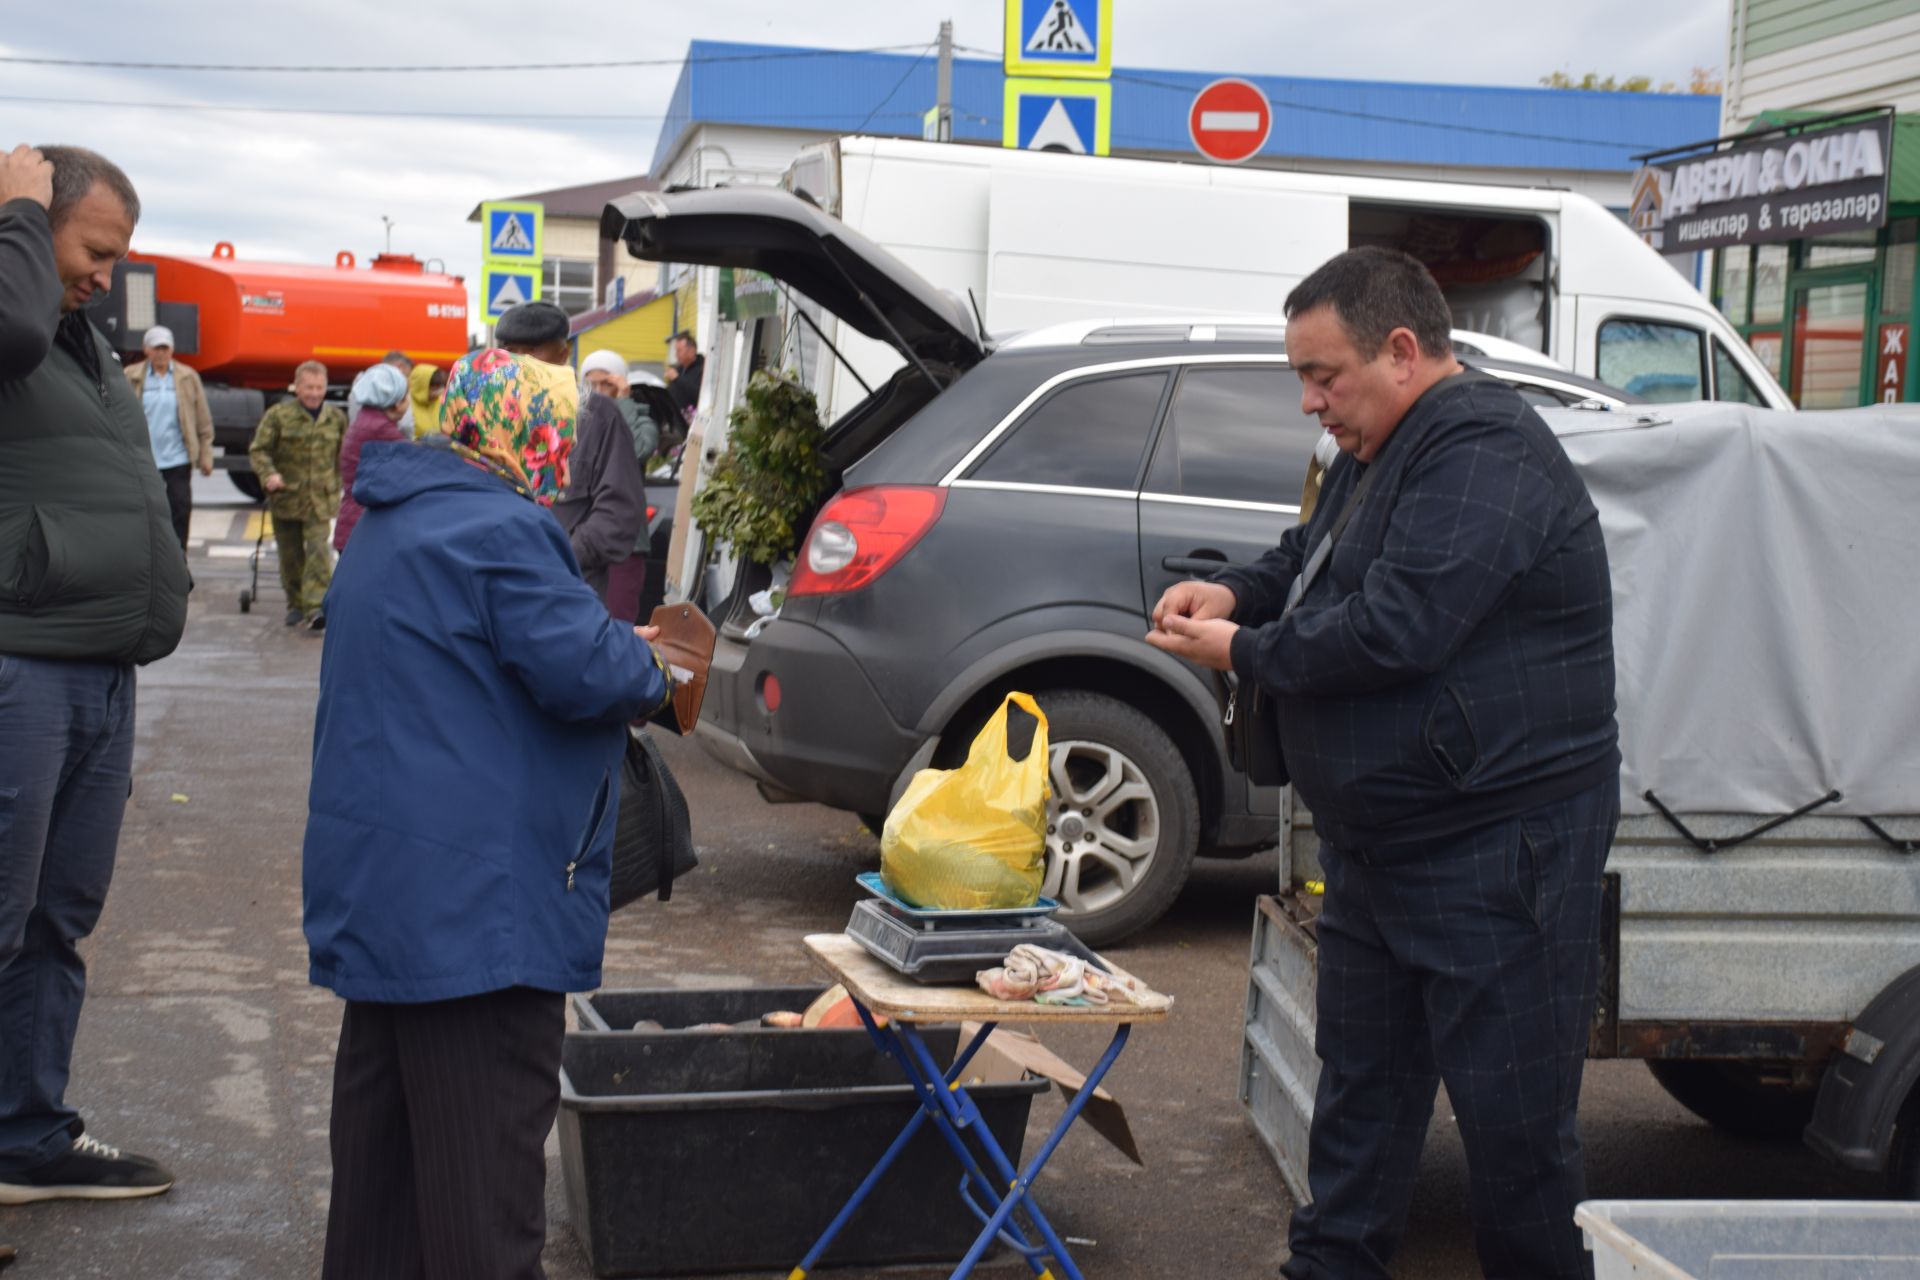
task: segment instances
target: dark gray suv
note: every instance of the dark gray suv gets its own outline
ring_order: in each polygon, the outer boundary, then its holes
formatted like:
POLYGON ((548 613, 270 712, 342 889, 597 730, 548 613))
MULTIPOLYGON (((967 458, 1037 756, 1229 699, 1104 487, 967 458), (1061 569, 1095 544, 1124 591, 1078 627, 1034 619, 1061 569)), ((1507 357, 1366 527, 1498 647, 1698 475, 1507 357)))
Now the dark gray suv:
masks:
MULTIPOLYGON (((1145 644, 1148 609, 1169 584, 1259 556, 1293 521, 1321 427, 1303 412, 1278 323, 1162 321, 1061 326, 988 347, 967 309, 877 246, 792 194, 759 189, 631 196, 608 207, 602 229, 644 259, 762 269, 906 357, 905 367, 830 426, 826 450, 832 484, 801 548, 779 616, 749 636, 748 596, 767 585, 766 571, 743 565, 733 584, 699 734, 710 752, 774 790, 859 813, 874 831, 913 770, 958 764, 977 729, 1010 689, 1034 693, 1050 718, 1052 803, 1046 893, 1059 899, 1074 930, 1091 943, 1107 944, 1152 923, 1176 897, 1196 853, 1244 854, 1276 843, 1280 794, 1252 786, 1228 764, 1208 675, 1145 644)), ((1622 402, 1620 393, 1553 368, 1464 356, 1545 404, 1622 402)))

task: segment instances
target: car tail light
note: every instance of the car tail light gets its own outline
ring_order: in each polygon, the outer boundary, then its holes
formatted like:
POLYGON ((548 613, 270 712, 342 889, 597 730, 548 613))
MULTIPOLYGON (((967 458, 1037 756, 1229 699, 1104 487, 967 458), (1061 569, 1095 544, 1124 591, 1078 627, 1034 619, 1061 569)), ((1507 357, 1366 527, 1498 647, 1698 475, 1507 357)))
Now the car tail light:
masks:
POLYGON ((657 514, 658 510, 657 506, 652 505, 648 505, 645 510, 646 519, 651 522, 657 514))
POLYGON ((846 491, 833 499, 818 515, 808 535, 788 589, 788 595, 832 594, 857 590, 871 583, 900 560, 939 519, 947 493, 943 488, 923 486, 873 486, 846 491))

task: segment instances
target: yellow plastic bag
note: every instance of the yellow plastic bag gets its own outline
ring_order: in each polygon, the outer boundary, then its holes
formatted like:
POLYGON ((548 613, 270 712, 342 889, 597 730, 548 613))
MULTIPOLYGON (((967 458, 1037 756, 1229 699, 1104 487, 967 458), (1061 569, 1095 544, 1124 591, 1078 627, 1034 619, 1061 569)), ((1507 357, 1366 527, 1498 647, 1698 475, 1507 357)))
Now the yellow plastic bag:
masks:
POLYGON ((980 910, 1031 906, 1037 900, 1045 871, 1045 835, 1048 799, 1048 721, 1031 695, 1011 692, 971 743, 967 762, 956 770, 925 769, 917 772, 886 820, 882 836, 882 878, 889 889, 911 905, 935 909, 980 910), (1038 722, 1025 759, 1011 759, 1007 735, 1008 705, 1018 705, 1038 722))

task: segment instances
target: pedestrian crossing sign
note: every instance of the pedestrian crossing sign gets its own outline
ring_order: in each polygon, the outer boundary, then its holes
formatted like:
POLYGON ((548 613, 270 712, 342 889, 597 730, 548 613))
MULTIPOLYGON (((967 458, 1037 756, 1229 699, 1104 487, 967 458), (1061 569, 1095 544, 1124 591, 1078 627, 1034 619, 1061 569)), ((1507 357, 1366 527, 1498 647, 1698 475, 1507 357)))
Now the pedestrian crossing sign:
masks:
POLYGON ((489 262, 482 265, 481 290, 487 322, 495 322, 508 310, 523 303, 540 299, 541 272, 539 266, 506 265, 489 262))
POLYGON ((1112 0, 1006 0, 1003 64, 1006 77, 1062 77, 1106 80, 1112 72, 1112 0))
POLYGON ((1108 156, 1111 138, 1111 85, 1104 81, 1007 79, 1003 109, 1003 145, 1009 148, 1108 156))
POLYGON ((543 225, 543 206, 537 203, 521 202, 492 202, 481 205, 481 219, 484 237, 483 257, 490 260, 514 263, 537 263, 542 259, 543 225))

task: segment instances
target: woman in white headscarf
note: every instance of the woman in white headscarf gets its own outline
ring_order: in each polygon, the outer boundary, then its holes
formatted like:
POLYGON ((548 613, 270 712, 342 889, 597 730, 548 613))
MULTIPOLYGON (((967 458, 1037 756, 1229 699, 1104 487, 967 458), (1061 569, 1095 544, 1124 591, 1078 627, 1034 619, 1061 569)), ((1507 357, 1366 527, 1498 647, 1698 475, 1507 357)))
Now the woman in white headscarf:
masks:
POLYGON ((341 486, 339 509, 333 536, 335 553, 343 551, 364 508, 351 495, 361 453, 366 443, 377 440, 408 441, 412 437, 398 424, 408 410, 408 378, 396 366, 382 363, 365 370, 355 379, 349 396, 361 406, 342 441, 339 457, 341 486))

